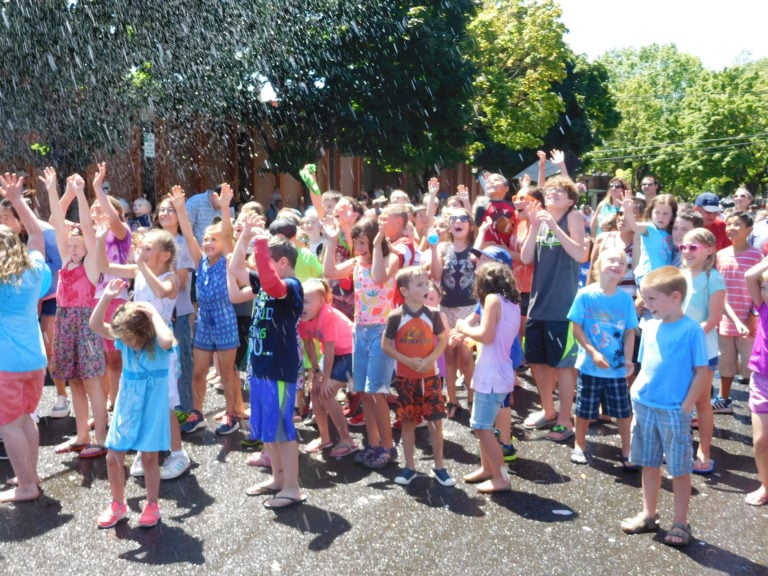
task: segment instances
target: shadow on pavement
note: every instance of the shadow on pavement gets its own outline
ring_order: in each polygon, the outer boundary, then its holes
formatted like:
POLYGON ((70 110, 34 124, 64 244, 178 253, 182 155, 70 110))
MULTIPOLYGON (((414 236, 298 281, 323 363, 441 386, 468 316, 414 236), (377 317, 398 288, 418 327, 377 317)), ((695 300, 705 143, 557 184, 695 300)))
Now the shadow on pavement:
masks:
POLYGON ((62 505, 60 501, 47 497, 44 493, 35 500, 4 505, 0 507, 0 542, 18 542, 43 535, 49 531, 57 529, 74 519, 72 514, 62 514, 62 505))
POLYGON ((308 504, 280 511, 275 513, 275 522, 294 528, 303 533, 309 533, 317 535, 308 543, 308 549, 312 551, 320 551, 328 549, 338 537, 350 531, 353 526, 343 516, 308 504))

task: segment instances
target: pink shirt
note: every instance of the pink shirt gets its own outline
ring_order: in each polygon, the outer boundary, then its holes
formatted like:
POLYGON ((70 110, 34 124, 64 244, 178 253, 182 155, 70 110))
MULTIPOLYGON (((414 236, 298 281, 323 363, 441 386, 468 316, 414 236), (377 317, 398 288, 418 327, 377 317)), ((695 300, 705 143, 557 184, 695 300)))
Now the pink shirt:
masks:
MULTIPOLYGON (((762 255, 758 249, 751 247, 735 255, 734 248, 730 246, 721 250, 717 254, 717 269, 725 279, 726 289, 726 301, 731 307, 742 323, 746 324, 753 305, 746 283, 745 274, 748 269, 762 260, 762 255)), ((719 334, 726 336, 738 336, 738 331, 734 323, 725 312, 719 324, 719 334)))
POLYGON ((56 294, 56 298, 57 306, 64 308, 92 308, 94 303, 95 285, 91 283, 85 271, 85 267, 82 263, 72 268, 68 267, 70 263, 68 260, 62 267, 59 272, 59 277, 56 294))
POLYGON ((343 313, 329 305, 325 303, 315 319, 306 321, 300 321, 298 326, 299 336, 303 339, 312 339, 317 340, 322 344, 326 342, 331 342, 335 343, 334 352, 335 356, 351 354, 353 349, 353 323, 343 313))

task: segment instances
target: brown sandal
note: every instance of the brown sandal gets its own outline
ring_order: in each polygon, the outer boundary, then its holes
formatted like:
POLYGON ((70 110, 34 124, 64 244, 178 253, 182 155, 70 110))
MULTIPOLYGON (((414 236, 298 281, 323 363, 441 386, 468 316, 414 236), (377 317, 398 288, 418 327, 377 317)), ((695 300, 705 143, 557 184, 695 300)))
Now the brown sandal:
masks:
POLYGON ((667 533, 664 539, 664 544, 674 547, 684 547, 689 545, 692 537, 691 528, 689 524, 678 523, 674 523, 671 529, 667 533), (672 539, 676 539, 678 541, 673 541, 672 539))

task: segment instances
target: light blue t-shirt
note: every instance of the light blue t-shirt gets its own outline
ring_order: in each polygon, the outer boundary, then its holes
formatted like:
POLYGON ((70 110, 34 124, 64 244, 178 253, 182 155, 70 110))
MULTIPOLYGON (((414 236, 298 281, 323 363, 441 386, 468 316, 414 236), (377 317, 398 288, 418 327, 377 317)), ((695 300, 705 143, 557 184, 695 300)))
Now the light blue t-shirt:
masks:
POLYGON ((706 366, 708 362, 704 333, 698 323, 685 315, 677 322, 663 322, 657 319, 647 320, 644 324, 638 359, 642 368, 630 390, 632 400, 646 406, 671 410, 680 409, 692 383, 695 367, 706 366))
MULTIPOLYGON (((708 319, 710 296, 720 290, 725 291, 725 281, 722 275, 715 269, 711 269, 708 273, 702 272, 692 279, 690 270, 683 268, 682 271, 687 281, 687 294, 682 306, 684 314, 700 324, 708 319)), ((718 329, 717 325, 710 332, 705 334, 708 359, 716 358, 719 354, 718 335, 718 329)))
POLYGON ((646 222, 646 233, 640 236, 642 249, 640 260, 635 270, 635 276, 638 286, 645 275, 654 270, 663 266, 671 264, 673 260, 672 239, 670 234, 665 230, 658 229, 653 223, 646 222))
POLYGON ((601 289, 599 284, 592 284, 579 290, 568 313, 568 319, 582 326, 585 335, 610 364, 610 368, 599 368, 585 349, 579 346, 576 368, 582 373, 590 376, 606 378, 619 378, 626 377, 624 350, 624 331, 637 327, 638 323, 633 300, 627 293, 618 289, 614 295, 606 295, 601 289))
POLYGON ((37 318, 37 309, 38 301, 50 285, 50 275, 41 252, 30 251, 29 255, 33 266, 23 272, 18 282, 14 281, 0 284, 0 348, 0 371, 11 372, 23 372, 41 369, 47 365, 44 343, 37 318))

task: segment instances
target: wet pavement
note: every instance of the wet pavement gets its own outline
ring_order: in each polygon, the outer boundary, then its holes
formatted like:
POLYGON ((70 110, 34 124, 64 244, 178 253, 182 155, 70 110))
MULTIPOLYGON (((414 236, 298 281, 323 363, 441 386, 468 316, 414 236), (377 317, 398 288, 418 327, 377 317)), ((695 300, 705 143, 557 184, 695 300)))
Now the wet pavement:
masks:
MULTIPOLYGON (((53 447, 74 432, 74 419, 42 419, 40 472, 44 493, 36 502, 0 505, 0 574, 291 574, 538 574, 569 575, 768 574, 768 507, 752 508, 743 503, 743 494, 757 487, 745 386, 735 385, 736 414, 717 416, 714 445, 715 473, 708 477, 694 476, 690 519, 696 540, 682 552, 663 545, 662 536, 671 523, 671 481, 664 479, 660 506, 662 531, 630 537, 620 532, 619 521, 640 511, 640 475, 622 472, 617 431, 613 424, 594 425, 589 431, 593 457, 590 467, 569 462, 571 443, 561 446, 545 439, 546 431, 524 432, 520 422, 535 407, 536 397, 528 380, 516 392, 516 416, 513 426, 520 458, 510 465, 513 491, 488 497, 459 481, 456 488, 442 487, 426 475, 431 468, 426 429, 417 430, 419 476, 407 487, 396 486, 397 464, 376 472, 354 465, 351 458, 330 461, 318 456, 301 455, 301 481, 308 499, 304 505, 276 513, 262 508, 260 497, 247 497, 243 490, 265 476, 262 470, 246 466, 247 452, 240 446, 241 433, 219 438, 213 433, 215 411, 224 407, 223 397, 210 390, 206 403, 208 428, 184 438, 193 463, 190 473, 161 485, 162 524, 146 531, 136 526, 145 494, 142 481, 128 479, 127 496, 132 518, 115 529, 98 530, 95 517, 110 502, 104 458, 86 462, 74 456, 54 454, 53 447)), ((467 411, 445 426, 447 468, 457 479, 477 466, 478 446, 467 425, 467 411)), ((40 413, 47 414, 54 401, 53 388, 46 387, 40 413)), ((13 476, 9 462, 0 462, 0 484, 13 476)), ((314 428, 301 428, 304 443, 316 436, 314 428)))

